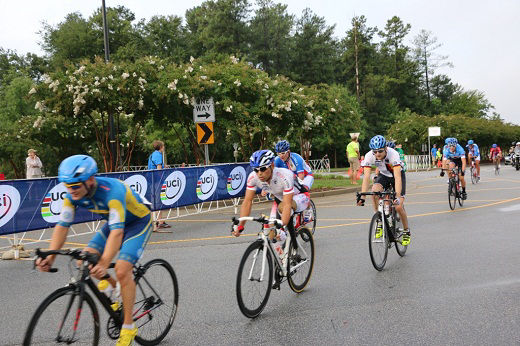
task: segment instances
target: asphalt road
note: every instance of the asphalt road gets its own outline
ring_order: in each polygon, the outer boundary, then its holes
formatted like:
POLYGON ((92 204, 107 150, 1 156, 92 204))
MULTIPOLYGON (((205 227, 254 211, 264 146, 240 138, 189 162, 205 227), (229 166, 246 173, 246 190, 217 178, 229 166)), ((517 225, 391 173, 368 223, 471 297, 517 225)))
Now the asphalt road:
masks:
MULTIPOLYGON (((355 207, 353 194, 316 198, 318 225, 315 236, 316 256, 314 271, 310 283, 302 294, 294 294, 284 282, 280 291, 273 291, 265 309, 258 318, 251 320, 242 315, 237 305, 235 283, 238 265, 244 250, 255 238, 257 227, 246 227, 245 235, 235 239, 229 236, 231 208, 172 221, 173 233, 154 234, 144 256, 144 260, 159 257, 168 260, 175 269, 180 285, 179 310, 172 330, 162 344, 193 345, 235 345, 254 344, 287 345, 507 345, 520 344, 520 258, 518 225, 520 221, 520 174, 509 167, 503 167, 500 176, 495 176, 490 166, 482 169, 482 181, 477 186, 468 184, 468 199, 463 207, 451 212, 448 205, 446 178, 438 178, 438 171, 407 174, 407 195, 406 204, 412 232, 412 242, 405 257, 400 258, 392 248, 385 269, 378 273, 371 265, 368 250, 368 224, 373 212, 371 206, 355 207)), ((30 317, 45 296, 68 281, 66 266, 57 274, 33 273, 30 261, 0 261, 1 345, 19 345, 30 317)), ((102 345, 112 344, 105 332, 106 315, 102 315, 102 345)), ((89 236, 71 238, 74 247, 87 243, 89 236)), ((268 212, 269 204, 254 206, 254 213, 268 212)))

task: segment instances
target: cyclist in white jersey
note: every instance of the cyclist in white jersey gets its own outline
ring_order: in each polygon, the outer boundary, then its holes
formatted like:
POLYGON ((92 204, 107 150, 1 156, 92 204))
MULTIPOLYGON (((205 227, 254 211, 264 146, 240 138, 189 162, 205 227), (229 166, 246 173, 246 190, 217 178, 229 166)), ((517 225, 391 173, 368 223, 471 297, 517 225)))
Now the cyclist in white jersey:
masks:
MULTIPOLYGON (((367 192, 369 187, 370 181, 371 168, 374 164, 379 172, 374 181, 372 188, 372 192, 379 192, 390 186, 394 187, 394 191, 396 192, 395 209, 398 213, 402 222, 404 229, 402 243, 404 245, 408 245, 410 241, 410 232, 406 213, 404 207, 404 202, 406 190, 406 178, 401 159, 399 153, 394 149, 386 146, 387 142, 383 136, 377 135, 371 139, 369 145, 371 149, 366 155, 361 165, 364 170, 364 176, 362 184, 362 192, 367 192)), ((378 201, 377 196, 373 196, 373 203, 374 209, 377 213, 378 201)), ((357 205, 364 205, 364 201, 362 198, 357 205)))
MULTIPOLYGON (((273 152, 269 150, 261 150, 254 152, 250 159, 250 164, 254 171, 248 175, 246 192, 240 211, 240 217, 249 216, 251 212, 252 202, 258 188, 274 196, 274 200, 270 218, 274 219, 278 210, 281 216, 281 220, 284 227, 277 238, 283 242, 286 236, 285 229, 286 226, 298 228, 290 223, 292 211, 301 212, 307 208, 310 200, 309 194, 304 187, 295 180, 293 172, 287 169, 274 167, 274 160, 275 156, 273 152)), ((246 221, 241 221, 239 224, 233 227, 233 235, 238 237, 243 230, 246 221)))

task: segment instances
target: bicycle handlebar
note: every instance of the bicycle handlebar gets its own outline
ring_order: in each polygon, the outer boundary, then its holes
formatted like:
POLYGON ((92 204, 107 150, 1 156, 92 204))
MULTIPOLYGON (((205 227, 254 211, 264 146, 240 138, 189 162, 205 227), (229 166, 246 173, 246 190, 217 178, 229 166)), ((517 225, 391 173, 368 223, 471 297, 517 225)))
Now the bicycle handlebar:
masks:
POLYGON ((242 217, 238 218, 234 217, 233 216, 232 221, 234 225, 238 225, 240 221, 255 221, 264 224, 274 223, 277 229, 278 228, 279 229, 283 227, 281 220, 275 219, 270 219, 263 215, 259 217, 252 217, 246 216, 248 217, 242 217))
POLYGON ((395 191, 383 191, 381 192, 357 192, 356 195, 358 198, 362 196, 373 195, 381 196, 388 195, 394 195, 396 194, 395 191))
MULTIPOLYGON (((36 260, 39 258, 45 259, 47 257, 51 255, 66 255, 78 260, 83 260, 88 262, 93 265, 96 265, 98 262, 100 257, 98 254, 86 252, 78 249, 60 250, 52 250, 44 251, 39 248, 37 248, 35 252, 36 253, 36 257, 33 264, 33 270, 36 266, 36 260)), ((54 273, 59 270, 56 268, 50 268, 49 271, 54 273)))

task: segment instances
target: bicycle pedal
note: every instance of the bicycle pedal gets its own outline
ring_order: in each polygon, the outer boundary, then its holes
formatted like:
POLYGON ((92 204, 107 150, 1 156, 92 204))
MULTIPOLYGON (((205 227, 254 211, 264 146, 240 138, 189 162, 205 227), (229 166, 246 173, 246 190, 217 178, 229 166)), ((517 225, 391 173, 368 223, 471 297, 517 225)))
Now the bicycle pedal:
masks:
POLYGON ((280 282, 275 281, 272 286, 272 289, 280 290, 280 282))

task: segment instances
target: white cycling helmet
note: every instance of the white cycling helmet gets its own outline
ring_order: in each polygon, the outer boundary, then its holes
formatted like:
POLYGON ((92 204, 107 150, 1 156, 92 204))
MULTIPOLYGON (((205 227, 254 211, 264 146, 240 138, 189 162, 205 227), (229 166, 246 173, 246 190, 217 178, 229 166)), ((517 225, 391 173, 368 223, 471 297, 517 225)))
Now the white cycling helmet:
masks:
POLYGON ((517 142, 516 145, 520 145, 520 142, 517 142))

